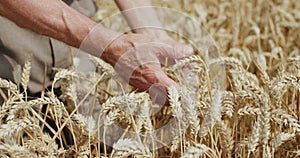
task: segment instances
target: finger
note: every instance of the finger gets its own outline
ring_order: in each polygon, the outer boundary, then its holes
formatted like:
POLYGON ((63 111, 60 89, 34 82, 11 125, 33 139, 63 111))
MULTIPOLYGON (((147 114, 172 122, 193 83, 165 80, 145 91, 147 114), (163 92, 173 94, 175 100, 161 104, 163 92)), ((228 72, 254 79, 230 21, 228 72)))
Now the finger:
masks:
POLYGON ((178 89, 179 89, 179 85, 173 80, 166 75, 162 70, 161 68, 157 73, 156 71, 156 73, 158 80, 159 84, 161 85, 166 89, 169 87, 174 87, 178 89))
POLYGON ((192 71, 194 69, 195 69, 198 64, 194 62, 190 63, 188 63, 188 64, 183 66, 182 69, 183 73, 186 75, 192 71))
POLYGON ((152 84, 148 91, 152 101, 157 104, 162 106, 165 105, 169 105, 168 98, 168 90, 167 92, 168 87, 175 87, 176 89, 180 89, 179 85, 174 81, 170 78, 160 69, 160 70, 156 72, 157 80, 158 78, 158 83, 152 84))
POLYGON ((167 65, 167 66, 175 64, 175 60, 182 59, 188 57, 192 55, 194 50, 193 51, 193 47, 189 45, 185 45, 177 42, 172 42, 172 44, 165 44, 165 43, 158 49, 159 53, 160 64, 167 65))
POLYGON ((175 54, 169 54, 168 57, 171 58, 176 59, 180 59, 188 57, 192 55, 194 50, 193 51, 193 47, 190 45, 186 45, 179 43, 178 43, 174 45, 173 48, 173 53, 175 54))
POLYGON ((166 45, 170 48, 168 49, 163 49, 166 51, 161 53, 164 53, 160 55, 173 59, 180 59, 188 57, 192 55, 194 50, 193 51, 193 47, 190 45, 186 45, 176 42, 172 42, 172 44, 168 45, 166 45))
POLYGON ((190 81, 191 82, 191 86, 196 85, 194 86, 199 86, 200 78, 199 80, 199 75, 197 75, 197 71, 196 73, 197 69, 196 71, 198 64, 194 62, 192 63, 188 63, 188 64, 183 66, 182 69, 182 71, 183 75, 187 77, 188 78, 185 78, 188 83, 190 81), (190 77, 192 78, 189 78, 190 77))

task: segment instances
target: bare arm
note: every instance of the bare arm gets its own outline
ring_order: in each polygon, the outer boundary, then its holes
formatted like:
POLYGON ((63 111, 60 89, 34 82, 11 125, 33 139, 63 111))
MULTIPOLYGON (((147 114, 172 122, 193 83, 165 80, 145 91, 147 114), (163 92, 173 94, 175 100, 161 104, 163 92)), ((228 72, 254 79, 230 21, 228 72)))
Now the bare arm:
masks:
MULTIPOLYGON (((87 17, 81 14, 72 8, 67 5, 61 0, 0 0, 0 15, 4 16, 14 22, 21 27, 29 29, 37 33, 49 36, 53 38, 57 39, 70 45, 79 48, 81 44, 87 36, 91 31, 97 24, 97 31, 93 30, 93 32, 98 32, 97 36, 96 35, 92 38, 96 39, 98 49, 104 49, 111 39, 108 37, 112 37, 115 32, 107 29, 99 25, 87 17)), ((89 53, 93 55, 98 56, 97 52, 93 52, 89 51, 89 53)), ((91 46, 96 44, 89 43, 84 43, 91 46)))
MULTIPOLYGON (((143 34, 127 34, 122 35, 114 31, 107 29, 91 20, 65 4, 60 0, 0 0, 0 15, 4 16, 14 22, 21 27, 29 29, 37 33, 49 36, 53 38, 57 39, 70 45, 81 49, 95 56, 101 56, 101 58, 113 65, 116 69, 123 77, 128 79, 130 84, 141 90, 146 90, 154 84, 157 84, 164 88, 171 86, 179 86, 165 74, 161 68, 160 58, 165 56, 177 59, 185 57, 191 54, 192 50, 186 49, 186 46, 181 45, 171 40, 165 41, 155 36, 153 38, 143 34), (161 43, 160 47, 152 44, 161 43)), ((148 10, 150 11, 138 13, 145 15, 141 18, 150 18, 146 20, 143 19, 135 20, 133 16, 124 16, 129 19, 129 23, 132 27, 150 25, 158 26, 159 22, 154 10, 148 10), (144 23, 148 21, 154 21, 154 24, 144 23)), ((131 0, 142 6, 152 4, 147 0, 131 0)), ((128 7, 123 1, 120 7, 124 9, 134 7, 132 2, 128 7)), ((143 28, 134 31, 137 32, 144 32, 143 28)))
POLYGON ((154 8, 153 8, 151 0, 115 0, 116 3, 122 12, 122 13, 130 27, 133 29, 133 32, 138 33, 153 35, 155 37, 162 38, 167 37, 167 33, 163 30, 161 29, 163 28, 161 23, 156 13, 154 8))

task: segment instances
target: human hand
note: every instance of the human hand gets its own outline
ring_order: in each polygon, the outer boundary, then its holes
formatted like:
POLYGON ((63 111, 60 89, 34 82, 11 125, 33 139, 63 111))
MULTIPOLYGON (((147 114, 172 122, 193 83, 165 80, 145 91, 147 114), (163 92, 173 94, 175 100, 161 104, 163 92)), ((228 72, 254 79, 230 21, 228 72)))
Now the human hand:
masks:
POLYGON ((115 40, 110 44, 105 49, 101 57, 103 59, 114 66, 115 70, 131 85, 137 88, 142 91, 148 90, 151 93, 156 96, 166 95, 166 88, 172 86, 179 88, 180 87, 161 70, 161 65, 164 65, 166 60, 168 60, 168 63, 174 63, 174 60, 184 58, 190 56, 193 52, 192 47, 181 44, 172 39, 168 37, 159 39, 147 35, 141 34, 128 34, 121 36, 115 40))

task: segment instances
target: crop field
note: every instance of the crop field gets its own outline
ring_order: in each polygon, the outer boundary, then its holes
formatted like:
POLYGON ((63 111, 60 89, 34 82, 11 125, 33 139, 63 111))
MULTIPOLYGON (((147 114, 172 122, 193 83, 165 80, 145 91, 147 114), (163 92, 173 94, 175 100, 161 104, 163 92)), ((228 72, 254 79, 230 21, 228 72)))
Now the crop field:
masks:
MULTIPOLYGON (((126 157, 143 157, 224 158, 238 157, 247 158, 267 158, 300 157, 300 4, 298 0, 169 0, 154 0, 153 4, 158 7, 158 15, 176 18, 174 23, 171 18, 161 19, 162 23, 176 32, 169 32, 172 37, 181 42, 192 45, 195 51, 194 55, 178 61, 173 65, 163 68, 166 74, 180 84, 180 90, 170 87, 167 98, 169 106, 161 106, 154 103, 147 92, 138 92, 119 78, 113 67, 98 58, 89 57, 97 66, 98 72, 84 72, 77 71, 78 63, 80 59, 74 56, 73 66, 68 69, 58 69, 54 78, 53 87, 60 87, 59 93, 57 88, 45 90, 38 96, 29 96, 26 92, 31 66, 31 55, 22 67, 19 84, 0 78, 0 87, 8 91, 7 95, 0 91, 6 102, 0 107, 0 157, 126 157), (183 67, 190 64, 194 65, 188 75, 182 73, 183 67), (190 18, 194 20, 185 21, 190 18)), ((127 27, 122 20, 117 18, 120 13, 112 0, 95 0, 100 10, 91 18, 114 30, 123 31, 127 27)), ((70 52, 76 54, 76 50, 70 48, 70 52)))

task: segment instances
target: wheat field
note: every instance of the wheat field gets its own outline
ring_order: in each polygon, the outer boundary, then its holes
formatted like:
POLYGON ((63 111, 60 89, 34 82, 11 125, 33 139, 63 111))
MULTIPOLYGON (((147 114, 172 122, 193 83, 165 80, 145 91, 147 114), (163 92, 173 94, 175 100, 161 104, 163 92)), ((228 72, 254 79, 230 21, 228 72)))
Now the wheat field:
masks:
MULTIPOLYGON (((68 69, 58 69, 54 79, 53 86, 61 86, 61 94, 56 93, 54 88, 42 92, 41 96, 37 97, 28 96, 26 92, 31 66, 31 55, 23 66, 20 83, 14 83, 4 79, 0 79, 0 87, 7 90, 8 94, 1 93, 5 100, 0 109, 0 157, 181 157, 185 158, 210 157, 260 157, 265 158, 300 157, 300 15, 300 3, 296 0, 234 0, 230 1, 222 0, 186 0, 182 1, 162 0, 154 0, 154 5, 172 8, 181 11, 197 20, 201 26, 209 33, 216 43, 221 56, 209 62, 223 65, 224 71, 223 75, 225 84, 222 93, 214 92, 212 83, 218 81, 211 71, 202 51, 195 51, 195 55, 179 61, 174 65, 164 68, 165 72, 182 86, 180 91, 172 87, 168 88, 168 98, 170 106, 160 107, 153 103, 147 92, 138 92, 121 81, 112 67, 100 59, 91 57, 92 61, 96 64, 100 71, 86 73, 78 72, 76 63, 80 60, 74 57, 74 65, 68 69), (181 70, 183 66, 190 63, 196 64, 191 76, 182 75, 181 70), (160 130, 159 134, 155 133, 159 129, 167 125, 171 120, 175 120, 171 127, 160 130), (193 81, 195 75, 200 79, 195 86, 193 81), (133 114, 138 111, 142 116, 133 114)), ((95 0, 100 9, 93 18, 100 22, 104 17, 109 17, 118 12, 117 8, 111 0, 95 0)), ((116 30, 120 29, 122 21, 117 21, 104 24, 116 30)), ((171 35, 179 41, 193 44, 177 35, 171 35)), ((186 29, 188 34, 197 34, 194 29, 186 29)), ((196 50, 197 45, 193 45, 196 50)))

